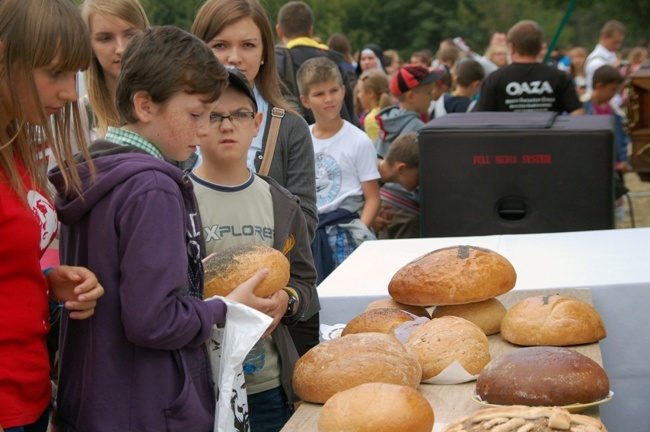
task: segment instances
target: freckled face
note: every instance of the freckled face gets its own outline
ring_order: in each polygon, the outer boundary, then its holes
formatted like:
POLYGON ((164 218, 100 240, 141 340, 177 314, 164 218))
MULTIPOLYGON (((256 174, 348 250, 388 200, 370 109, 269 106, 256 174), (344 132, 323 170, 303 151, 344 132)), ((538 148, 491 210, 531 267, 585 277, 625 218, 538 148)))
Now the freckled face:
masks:
POLYGON ((178 92, 163 104, 154 104, 155 108, 151 118, 151 125, 149 129, 153 133, 149 136, 144 137, 153 143, 167 157, 177 161, 184 161, 193 153, 200 144, 202 139, 208 134, 210 126, 210 114, 215 103, 207 103, 202 100, 203 95, 178 92))

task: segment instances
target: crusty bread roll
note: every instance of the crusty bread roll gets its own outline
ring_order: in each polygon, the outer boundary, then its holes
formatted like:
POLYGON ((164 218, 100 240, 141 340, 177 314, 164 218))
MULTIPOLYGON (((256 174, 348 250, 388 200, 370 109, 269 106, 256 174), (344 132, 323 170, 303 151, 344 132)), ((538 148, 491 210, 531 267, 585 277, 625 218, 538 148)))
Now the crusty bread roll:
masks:
POLYGON ((324 405, 321 411, 318 424, 318 432, 393 432, 397 431, 420 432, 431 432, 434 424, 434 412, 432 407, 425 397, 414 388, 386 383, 366 383, 338 393, 330 398, 324 405))
POLYGON ((516 274, 514 268, 507 259, 495 252, 488 249, 464 245, 435 250, 412 261, 396 272, 389 284, 389 293, 394 300, 401 303, 424 306, 458 304, 462 304, 482 301, 505 293, 513 288, 516 282, 516 274))
POLYGON ((431 317, 427 309, 421 306, 408 305, 406 304, 396 302, 393 298, 385 298, 383 299, 379 299, 372 302, 366 307, 365 311, 381 308, 389 308, 403 310, 419 317, 431 318, 431 317))
POLYGON ((449 316, 433 319, 413 331, 405 344, 417 357, 422 367, 422 382, 440 374, 443 370, 456 361, 460 363, 466 371, 473 375, 477 375, 490 360, 489 345, 487 337, 478 326, 462 318, 449 316))
POLYGON ((421 368, 417 358, 394 336, 378 333, 359 333, 328 340, 312 348, 296 362, 293 377, 293 386, 296 393, 302 400, 317 403, 324 403, 336 393, 370 382, 381 382, 408 386, 416 388, 420 381, 421 368))
POLYGON ((538 406, 563 406, 578 403, 589 403, 605 398, 609 393, 609 380, 603 368, 590 358, 570 349, 558 347, 528 347, 512 350, 502 355, 488 364, 479 375, 476 385, 476 393, 482 400, 492 404, 538 406))
POLYGON ((459 305, 446 305, 436 306, 431 315, 432 318, 438 318, 444 316, 457 316, 465 319, 475 324, 487 335, 499 333, 502 320, 507 311, 504 305, 497 299, 493 298, 480 302, 470 303, 459 305))
POLYGON ((290 277, 290 264, 286 257, 279 251, 268 246, 249 244, 229 248, 211 255, 204 260, 204 298, 209 298, 215 295, 226 296, 242 283, 251 277, 259 270, 265 268, 269 269, 269 275, 252 291, 259 297, 266 297, 286 287, 290 277))
POLYGON ((577 298, 555 294, 526 298, 515 305, 506 313, 501 325, 501 335, 503 339, 512 343, 525 346, 542 345, 562 346, 583 344, 595 342, 606 337, 606 331, 604 323, 600 315, 593 306, 577 298))
POLYGON ((396 309, 386 308, 368 310, 353 318, 345 327, 342 332, 342 336, 350 334, 369 332, 376 332, 394 335, 395 329, 404 323, 415 320, 412 316, 404 311, 396 309))
POLYGON ((573 432, 607 432, 605 426, 597 419, 583 415, 570 413, 565 409, 557 407, 550 408, 544 407, 511 406, 513 407, 501 407, 478 410, 471 415, 449 424, 441 432, 477 432, 502 431, 519 431, 552 432, 562 431, 573 432))

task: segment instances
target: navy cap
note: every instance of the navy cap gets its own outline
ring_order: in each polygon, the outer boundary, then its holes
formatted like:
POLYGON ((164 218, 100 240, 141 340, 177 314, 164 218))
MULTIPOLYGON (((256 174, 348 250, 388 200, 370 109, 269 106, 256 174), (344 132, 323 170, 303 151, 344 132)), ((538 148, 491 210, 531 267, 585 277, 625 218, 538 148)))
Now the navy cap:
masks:
POLYGON ((246 95, 252 102, 254 107, 254 111, 257 112, 258 109, 256 99, 248 80, 244 74, 236 68, 232 66, 226 66, 226 70, 227 70, 229 74, 228 81, 229 86, 233 86, 239 91, 246 95))

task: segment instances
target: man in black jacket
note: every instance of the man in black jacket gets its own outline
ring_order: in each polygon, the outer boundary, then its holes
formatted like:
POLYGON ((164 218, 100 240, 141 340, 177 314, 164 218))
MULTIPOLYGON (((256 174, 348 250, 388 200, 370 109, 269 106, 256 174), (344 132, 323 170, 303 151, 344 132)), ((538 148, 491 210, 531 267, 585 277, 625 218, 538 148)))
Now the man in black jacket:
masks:
POLYGON ((314 15, 310 7, 302 1, 291 1, 282 6, 278 14, 278 23, 276 27, 276 32, 283 42, 285 46, 276 46, 276 53, 278 72, 289 93, 287 96, 293 97, 298 106, 302 108, 303 115, 308 124, 313 124, 315 120, 311 111, 304 108, 299 102, 299 93, 295 77, 298 69, 306 60, 316 57, 327 57, 338 65, 344 82, 345 90, 345 98, 340 117, 359 127, 359 122, 354 110, 354 93, 345 70, 341 65, 344 60, 339 52, 329 49, 327 45, 318 42, 312 38, 313 32, 314 15))

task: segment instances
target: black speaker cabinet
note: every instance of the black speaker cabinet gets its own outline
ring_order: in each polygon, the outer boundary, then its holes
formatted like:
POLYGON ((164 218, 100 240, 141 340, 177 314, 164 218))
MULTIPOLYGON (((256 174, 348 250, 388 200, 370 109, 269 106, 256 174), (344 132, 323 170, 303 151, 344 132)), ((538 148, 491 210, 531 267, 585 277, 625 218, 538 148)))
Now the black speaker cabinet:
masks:
POLYGON ((520 113, 478 112, 449 114, 429 122, 419 132, 421 215, 421 232, 423 237, 437 237, 577 231, 614 228, 614 146, 613 119, 609 116, 558 116, 554 113, 520 113))

